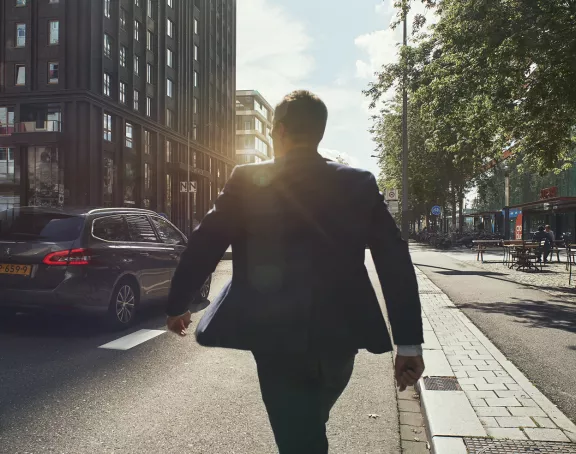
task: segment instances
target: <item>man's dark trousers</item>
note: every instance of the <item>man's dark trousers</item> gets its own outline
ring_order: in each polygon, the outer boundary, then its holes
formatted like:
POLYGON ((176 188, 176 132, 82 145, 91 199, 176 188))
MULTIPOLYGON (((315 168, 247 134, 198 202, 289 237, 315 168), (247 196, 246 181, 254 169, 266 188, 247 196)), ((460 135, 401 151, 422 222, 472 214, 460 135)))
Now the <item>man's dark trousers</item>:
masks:
POLYGON ((331 409, 346 387, 350 379, 354 365, 355 353, 334 353, 329 355, 283 354, 262 354, 254 353, 262 395, 280 454, 328 454, 328 443, 326 435, 326 423, 331 409))

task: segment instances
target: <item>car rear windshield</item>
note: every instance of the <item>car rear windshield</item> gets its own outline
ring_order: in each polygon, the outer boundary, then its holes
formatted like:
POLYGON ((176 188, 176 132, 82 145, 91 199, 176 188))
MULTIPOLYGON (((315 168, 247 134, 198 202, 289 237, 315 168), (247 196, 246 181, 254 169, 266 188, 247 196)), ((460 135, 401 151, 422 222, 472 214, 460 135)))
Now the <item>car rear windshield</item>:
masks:
POLYGON ((24 212, 18 209, 12 209, 0 213, 0 240, 32 240, 54 242, 72 241, 78 238, 82 229, 84 222, 84 218, 77 216, 72 216, 60 213, 34 212, 24 212))

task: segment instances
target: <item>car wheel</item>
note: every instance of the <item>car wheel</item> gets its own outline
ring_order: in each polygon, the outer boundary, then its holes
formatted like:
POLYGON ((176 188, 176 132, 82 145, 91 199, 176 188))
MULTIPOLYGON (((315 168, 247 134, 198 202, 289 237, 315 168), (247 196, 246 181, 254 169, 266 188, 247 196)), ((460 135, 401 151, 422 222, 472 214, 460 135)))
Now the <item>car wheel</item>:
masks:
POLYGON ((139 300, 139 293, 134 283, 129 280, 122 280, 113 291, 108 312, 108 323, 110 327, 120 329, 128 327, 132 325, 135 319, 139 300))
POLYGON ((212 275, 206 281, 202 287, 200 291, 200 299, 203 300, 207 300, 210 292, 212 275))

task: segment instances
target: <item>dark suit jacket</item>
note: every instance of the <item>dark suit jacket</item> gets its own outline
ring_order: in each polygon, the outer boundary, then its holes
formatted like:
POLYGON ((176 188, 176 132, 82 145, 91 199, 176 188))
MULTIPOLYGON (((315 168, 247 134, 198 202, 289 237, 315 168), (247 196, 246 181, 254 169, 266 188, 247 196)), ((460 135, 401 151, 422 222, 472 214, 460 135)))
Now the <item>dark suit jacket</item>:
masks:
POLYGON ((194 295, 214 270, 230 243, 233 251, 233 278, 209 307, 199 323, 196 334, 198 342, 203 345, 267 352, 337 352, 364 349, 377 353, 389 351, 393 348, 382 312, 364 264, 367 244, 370 248, 385 298, 395 343, 399 345, 423 344, 422 318, 416 278, 407 246, 385 204, 373 174, 328 161, 312 150, 294 150, 285 157, 271 162, 236 167, 214 207, 191 235, 172 282, 167 311, 167 315, 180 315, 187 310, 194 295))

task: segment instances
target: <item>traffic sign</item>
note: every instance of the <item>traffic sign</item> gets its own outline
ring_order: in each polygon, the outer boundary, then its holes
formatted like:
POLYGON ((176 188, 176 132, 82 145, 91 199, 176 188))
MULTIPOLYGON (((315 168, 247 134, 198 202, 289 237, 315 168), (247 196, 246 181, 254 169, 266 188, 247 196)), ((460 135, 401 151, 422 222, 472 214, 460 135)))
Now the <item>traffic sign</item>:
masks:
POLYGON ((432 206, 431 214, 437 216, 439 216, 440 215, 442 211, 440 206, 434 206, 433 208, 432 206))
POLYGON ((389 201, 387 202, 388 206, 388 209, 391 214, 395 214, 399 212, 399 202, 397 201, 389 201))
POLYGON ((398 193, 397 189, 386 189, 385 192, 385 200, 388 201, 397 201, 398 199, 398 193))
POLYGON ((188 186, 186 181, 181 181, 180 184, 180 191, 181 193, 185 193, 189 192, 193 193, 197 192, 197 183, 196 181, 192 181, 188 182, 188 186))

